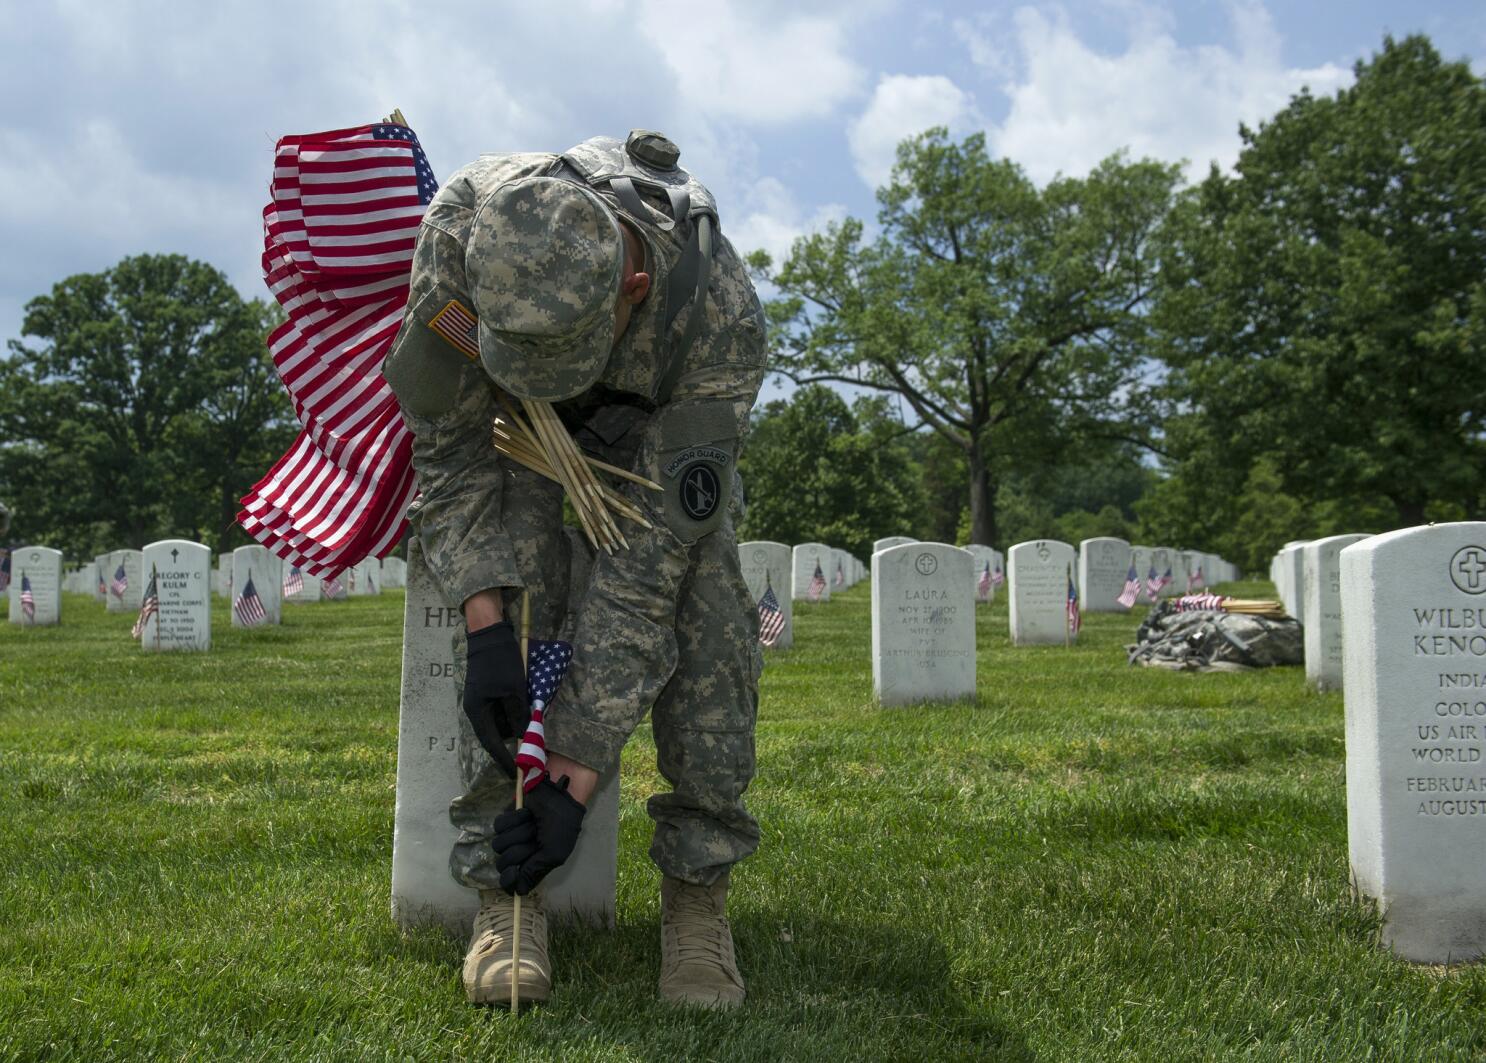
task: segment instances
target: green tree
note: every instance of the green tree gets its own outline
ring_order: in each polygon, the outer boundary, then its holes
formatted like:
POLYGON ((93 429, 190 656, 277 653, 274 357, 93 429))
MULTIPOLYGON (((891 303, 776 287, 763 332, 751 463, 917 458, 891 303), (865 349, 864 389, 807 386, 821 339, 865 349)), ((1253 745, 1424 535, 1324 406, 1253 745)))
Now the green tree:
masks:
POLYGON ((997 481, 1013 442, 1080 431, 1145 438, 1144 404, 1128 402, 1139 381, 1148 330, 1144 308, 1153 287, 1156 263, 1151 238, 1168 207, 1177 178, 1173 165, 1111 157, 1084 178, 1059 178, 1038 189, 1012 161, 990 159, 979 133, 955 144, 941 128, 903 142, 889 184, 878 192, 881 238, 868 242, 861 223, 852 218, 798 241, 776 275, 762 253, 751 260, 783 293, 768 306, 775 337, 774 367, 798 382, 841 382, 901 395, 921 422, 965 456, 972 541, 990 544, 996 537, 997 481))
POLYGON ((245 463, 261 463, 289 436, 287 399, 272 378, 263 336, 272 316, 262 303, 246 303, 217 269, 176 254, 128 257, 106 272, 69 277, 26 305, 21 341, 12 341, 0 367, 0 493, 17 508, 16 535, 86 556, 100 549, 143 544, 167 534, 214 539, 222 533, 223 498, 252 484, 245 463))
POLYGON ((860 398, 852 408, 833 390, 818 385, 799 388, 789 400, 775 400, 756 414, 740 464, 748 507, 739 534, 743 539, 768 539, 791 543, 821 540, 864 558, 870 556, 873 541, 913 526, 923 502, 906 433, 880 398, 860 398))
MULTIPOLYGON (((1163 254, 1162 290, 1154 313, 1176 412, 1166 423, 1166 447, 1175 459, 1164 501, 1214 532, 1254 515, 1245 511, 1255 483, 1276 477, 1283 494, 1359 519, 1421 524, 1431 511, 1479 511, 1486 497, 1486 86, 1464 62, 1446 63, 1424 37, 1409 37, 1357 65, 1355 85, 1326 99, 1303 92, 1271 120, 1242 132, 1244 145, 1234 174, 1215 171, 1172 213, 1163 254), (1270 462, 1241 494, 1238 488, 1264 455, 1270 462)), ((1231 554, 1255 562, 1243 544, 1231 554)))

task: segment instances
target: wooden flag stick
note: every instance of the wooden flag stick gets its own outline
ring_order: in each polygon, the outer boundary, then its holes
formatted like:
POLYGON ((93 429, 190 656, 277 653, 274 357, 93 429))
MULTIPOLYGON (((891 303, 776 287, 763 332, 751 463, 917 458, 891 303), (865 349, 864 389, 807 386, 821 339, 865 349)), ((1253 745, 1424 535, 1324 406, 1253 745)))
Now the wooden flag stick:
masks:
MULTIPOLYGON (((517 1015, 519 1008, 519 975, 521 932, 521 915, 522 899, 519 894, 513 894, 513 911, 514 915, 512 945, 513 952, 511 975, 511 1013, 517 1015)), ((521 609, 520 652, 524 673, 528 667, 528 652, 531 618, 531 600, 529 592, 523 592, 521 609)), ((515 774, 515 808, 520 811, 524 804, 523 771, 518 765, 515 774)))

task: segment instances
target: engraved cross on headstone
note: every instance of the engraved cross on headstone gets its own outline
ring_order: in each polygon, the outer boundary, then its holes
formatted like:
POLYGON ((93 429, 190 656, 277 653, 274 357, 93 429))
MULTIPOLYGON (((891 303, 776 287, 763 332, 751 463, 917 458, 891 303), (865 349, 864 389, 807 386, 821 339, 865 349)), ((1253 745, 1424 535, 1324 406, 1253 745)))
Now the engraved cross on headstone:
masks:
POLYGON ((172 548, 171 553, 173 565, 178 565, 179 552, 179 548, 172 548))
POLYGON ((1486 551, 1479 547, 1472 546, 1459 551, 1453 560, 1452 575, 1456 583, 1461 589, 1473 594, 1486 591, 1486 551))

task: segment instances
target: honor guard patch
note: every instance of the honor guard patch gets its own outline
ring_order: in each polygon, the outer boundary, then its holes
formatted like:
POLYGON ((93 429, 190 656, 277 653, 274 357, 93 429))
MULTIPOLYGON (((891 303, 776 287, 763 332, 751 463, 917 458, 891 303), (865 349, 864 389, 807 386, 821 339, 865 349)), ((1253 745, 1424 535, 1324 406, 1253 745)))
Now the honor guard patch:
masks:
POLYGON ((457 300, 450 300, 429 322, 429 328, 473 361, 479 359, 478 319, 457 300))

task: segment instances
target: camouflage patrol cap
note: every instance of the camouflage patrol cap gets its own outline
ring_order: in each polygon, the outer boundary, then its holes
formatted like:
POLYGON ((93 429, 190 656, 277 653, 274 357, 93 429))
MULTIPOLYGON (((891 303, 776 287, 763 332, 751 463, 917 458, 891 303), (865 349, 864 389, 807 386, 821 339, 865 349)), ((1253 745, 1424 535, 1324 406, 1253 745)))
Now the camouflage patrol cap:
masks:
POLYGON ((466 248, 466 266, 470 297, 479 320, 479 353, 485 369, 500 387, 518 397, 551 401, 570 398, 588 389, 602 372, 610 353, 624 256, 622 234, 613 212, 588 187, 557 178, 529 177, 499 186, 477 206, 466 248))

